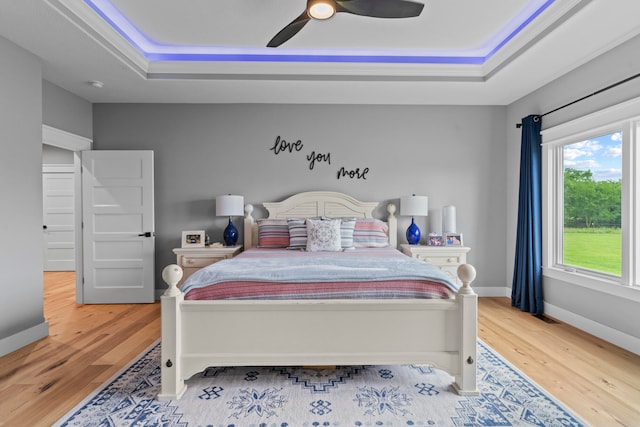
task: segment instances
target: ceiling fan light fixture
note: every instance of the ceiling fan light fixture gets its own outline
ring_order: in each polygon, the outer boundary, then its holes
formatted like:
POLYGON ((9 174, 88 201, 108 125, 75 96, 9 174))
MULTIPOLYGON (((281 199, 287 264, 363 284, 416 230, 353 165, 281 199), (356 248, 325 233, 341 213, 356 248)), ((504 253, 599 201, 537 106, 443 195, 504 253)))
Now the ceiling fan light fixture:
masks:
POLYGON ((308 13, 311 18, 320 20, 324 20, 332 17, 336 12, 334 4, 332 1, 318 0, 320 1, 309 2, 308 13))

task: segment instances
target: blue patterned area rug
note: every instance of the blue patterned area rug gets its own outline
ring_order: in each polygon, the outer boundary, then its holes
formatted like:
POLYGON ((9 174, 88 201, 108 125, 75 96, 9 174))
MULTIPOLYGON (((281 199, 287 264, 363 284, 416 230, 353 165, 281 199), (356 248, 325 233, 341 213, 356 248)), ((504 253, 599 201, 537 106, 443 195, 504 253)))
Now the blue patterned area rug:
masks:
POLYGON ((580 418, 512 366, 485 344, 479 341, 478 354, 480 395, 471 397, 458 396, 449 389, 453 377, 442 371, 421 365, 385 366, 348 366, 331 369, 315 369, 295 367, 254 367, 210 368, 188 380, 188 392, 178 401, 158 401, 160 374, 160 343, 154 344, 130 365, 64 416, 54 426, 138 427, 147 426, 170 427, 327 427, 404 426, 537 426, 551 427, 588 426, 580 418))

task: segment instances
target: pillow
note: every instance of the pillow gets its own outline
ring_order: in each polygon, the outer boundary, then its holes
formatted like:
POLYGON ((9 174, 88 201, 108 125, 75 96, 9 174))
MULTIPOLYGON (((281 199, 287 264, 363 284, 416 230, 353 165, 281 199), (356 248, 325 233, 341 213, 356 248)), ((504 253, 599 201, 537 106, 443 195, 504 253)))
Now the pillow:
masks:
POLYGON ((379 219, 369 218, 360 218, 356 220, 354 229, 353 238, 354 247, 384 247, 389 245, 388 232, 388 225, 379 219))
POLYGON ((257 221, 258 227, 258 247, 265 248, 287 248, 289 245, 289 228, 286 220, 282 219, 260 219, 257 221))
POLYGON ((313 252, 318 251, 342 251, 340 231, 341 220, 339 219, 325 220, 307 219, 306 223, 307 227, 307 251, 313 252))
POLYGON ((341 221, 340 231, 341 241, 341 245, 342 249, 354 249, 354 230, 356 222, 356 218, 342 218, 341 221))
POLYGON ((307 246, 307 230, 306 223, 305 219, 292 218, 287 220, 289 236, 289 244, 288 248, 290 249, 305 250, 307 246))

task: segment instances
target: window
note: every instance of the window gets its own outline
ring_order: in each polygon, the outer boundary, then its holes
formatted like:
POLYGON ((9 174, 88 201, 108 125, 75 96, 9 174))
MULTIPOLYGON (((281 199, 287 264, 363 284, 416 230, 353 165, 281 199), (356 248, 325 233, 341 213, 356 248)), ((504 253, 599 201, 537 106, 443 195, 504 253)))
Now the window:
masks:
POLYGON ((561 265, 620 277, 622 266, 621 198, 622 194, 622 131, 615 132, 562 146, 562 191, 559 195, 562 199, 558 227, 563 229, 559 234, 561 251, 557 262, 561 265))
POLYGON ((543 275, 607 292, 627 296, 631 290, 634 298, 638 299, 640 268, 640 217, 636 218, 640 209, 640 111, 640 98, 543 131, 543 184, 543 275))

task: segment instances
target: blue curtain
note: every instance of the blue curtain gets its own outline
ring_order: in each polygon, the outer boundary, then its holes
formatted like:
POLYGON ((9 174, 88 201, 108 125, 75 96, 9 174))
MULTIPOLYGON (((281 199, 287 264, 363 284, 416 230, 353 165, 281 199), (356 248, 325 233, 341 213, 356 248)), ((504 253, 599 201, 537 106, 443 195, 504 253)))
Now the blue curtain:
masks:
POLYGON ((541 202, 541 116, 530 115, 522 120, 522 134, 520 168, 520 179, 517 230, 516 247, 511 301, 513 306, 536 315, 543 315, 542 268, 542 235, 541 202))

